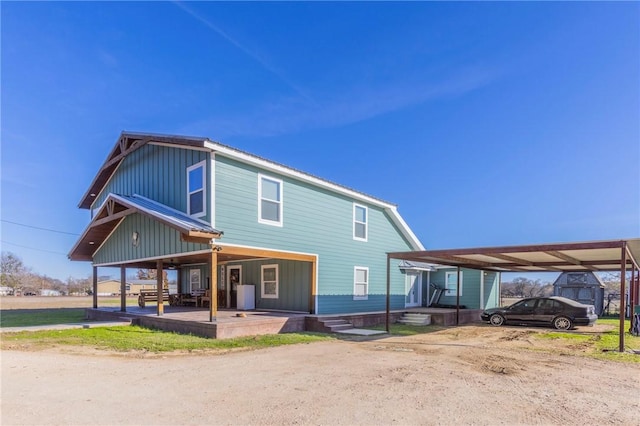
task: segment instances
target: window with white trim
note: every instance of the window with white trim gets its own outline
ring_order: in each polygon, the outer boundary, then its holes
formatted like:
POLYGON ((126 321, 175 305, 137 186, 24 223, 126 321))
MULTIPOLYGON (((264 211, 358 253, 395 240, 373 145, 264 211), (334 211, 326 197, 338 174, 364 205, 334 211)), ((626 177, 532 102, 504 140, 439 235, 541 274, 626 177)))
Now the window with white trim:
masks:
POLYGON ((199 217, 206 215, 205 179, 206 171, 205 160, 187 168, 187 211, 190 216, 199 217))
POLYGON ((202 288, 201 287, 201 273, 200 269, 190 269, 189 272, 189 290, 190 292, 194 290, 202 288))
POLYGON ((279 296, 278 264, 271 265, 261 265, 261 298, 272 298, 277 299, 279 296))
MULTIPOLYGON (((445 291, 444 296, 457 296, 457 280, 458 280, 456 271, 445 271, 445 291)), ((460 296, 462 296, 463 278, 463 271, 460 271, 460 296)))
POLYGON ((356 266, 354 269, 354 293, 353 300, 368 300, 369 274, 369 268, 356 266))
POLYGON ((282 180, 260 175, 258 177, 258 222, 278 226, 282 226, 283 222, 283 184, 282 180))
POLYGON ((360 205, 353 203, 353 239, 361 241, 367 241, 368 232, 367 228, 368 214, 368 207, 360 205))

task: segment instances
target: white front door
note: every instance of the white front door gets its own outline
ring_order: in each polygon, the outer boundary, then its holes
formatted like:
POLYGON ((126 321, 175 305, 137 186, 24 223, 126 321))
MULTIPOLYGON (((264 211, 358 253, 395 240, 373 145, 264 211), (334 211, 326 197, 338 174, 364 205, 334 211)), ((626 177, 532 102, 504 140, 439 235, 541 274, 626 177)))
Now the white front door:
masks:
POLYGON ((420 306, 421 295, 422 279, 422 274, 417 271, 406 271, 406 290, 405 307, 415 307, 420 306))

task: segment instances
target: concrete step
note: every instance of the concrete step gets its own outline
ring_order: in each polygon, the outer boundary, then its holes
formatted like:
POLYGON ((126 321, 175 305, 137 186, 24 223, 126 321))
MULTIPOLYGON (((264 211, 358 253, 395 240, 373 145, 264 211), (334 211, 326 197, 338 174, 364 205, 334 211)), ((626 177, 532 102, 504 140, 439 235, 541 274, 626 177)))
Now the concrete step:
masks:
POLYGON ((397 322, 408 325, 414 325, 418 326, 429 325, 431 324, 431 315, 427 314, 405 313, 397 322))
POLYGON ((346 320, 340 319, 320 319, 320 321, 328 332, 334 332, 342 330, 346 330, 354 328, 352 324, 346 320))
POLYGON ((335 332, 341 330, 347 330, 352 329, 354 328, 352 324, 348 323, 345 324, 335 325, 328 326, 331 332, 335 332))

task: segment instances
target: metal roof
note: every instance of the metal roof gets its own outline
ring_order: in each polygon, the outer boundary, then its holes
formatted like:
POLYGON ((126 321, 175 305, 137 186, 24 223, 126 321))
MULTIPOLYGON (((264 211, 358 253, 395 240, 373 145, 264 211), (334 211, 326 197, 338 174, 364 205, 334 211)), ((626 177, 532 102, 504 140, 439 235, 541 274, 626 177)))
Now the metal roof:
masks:
POLYGON ((475 269, 489 270, 501 272, 511 271, 526 272, 560 271, 612 271, 620 269, 625 249, 625 264, 635 263, 636 267, 640 261, 640 238, 633 239, 583 242, 544 244, 513 246, 433 250, 387 253, 390 258, 475 269))
POLYGON ((176 229, 187 231, 194 231, 215 234, 222 234, 223 232, 215 229, 206 222, 189 216, 185 213, 139 195, 128 196, 112 194, 113 198, 136 207, 141 213, 146 213, 156 219, 167 224, 174 224, 176 229))
POLYGON ((226 156, 235 160, 263 168, 339 193, 370 203, 384 209, 412 247, 419 250, 424 248, 421 242, 409 227, 399 213, 396 205, 378 198, 337 183, 321 178, 311 174, 211 140, 203 137, 197 137, 170 135, 164 135, 149 133, 122 132, 118 140, 80 201, 78 207, 90 209, 96 198, 104 189, 122 161, 131 153, 149 143, 196 149, 205 149, 214 152, 218 155, 226 156))

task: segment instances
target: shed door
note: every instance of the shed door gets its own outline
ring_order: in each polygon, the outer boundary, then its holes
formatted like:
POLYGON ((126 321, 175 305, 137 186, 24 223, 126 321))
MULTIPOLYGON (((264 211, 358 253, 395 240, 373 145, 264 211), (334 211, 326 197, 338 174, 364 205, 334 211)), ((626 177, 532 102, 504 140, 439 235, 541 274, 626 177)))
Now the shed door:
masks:
POLYGON ((417 271, 406 271, 406 290, 405 307, 415 307, 420 306, 422 281, 422 274, 417 271))

